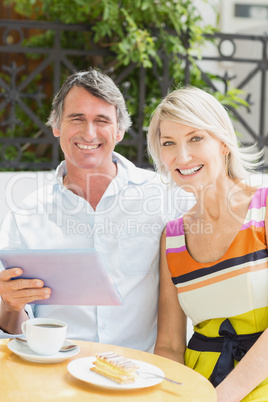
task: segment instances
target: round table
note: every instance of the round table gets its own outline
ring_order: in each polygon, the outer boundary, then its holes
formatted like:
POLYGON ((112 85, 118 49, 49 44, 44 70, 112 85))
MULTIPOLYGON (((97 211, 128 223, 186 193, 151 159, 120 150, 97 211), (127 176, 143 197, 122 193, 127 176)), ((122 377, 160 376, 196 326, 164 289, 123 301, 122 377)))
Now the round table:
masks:
POLYGON ((140 402, 159 401, 216 402, 217 398, 215 390, 211 383, 202 376, 189 368, 168 359, 152 354, 122 347, 82 341, 73 341, 80 346, 80 353, 67 360, 56 363, 37 363, 26 361, 9 350, 7 346, 9 340, 0 340, 0 402, 13 402, 70 401, 80 402, 85 401, 103 402, 120 401, 140 402), (91 356, 104 351, 113 351, 126 357, 150 363, 162 369, 167 377, 183 383, 185 385, 176 385, 166 381, 152 387, 132 390, 111 390, 98 387, 74 378, 67 370, 68 363, 72 360, 91 356))

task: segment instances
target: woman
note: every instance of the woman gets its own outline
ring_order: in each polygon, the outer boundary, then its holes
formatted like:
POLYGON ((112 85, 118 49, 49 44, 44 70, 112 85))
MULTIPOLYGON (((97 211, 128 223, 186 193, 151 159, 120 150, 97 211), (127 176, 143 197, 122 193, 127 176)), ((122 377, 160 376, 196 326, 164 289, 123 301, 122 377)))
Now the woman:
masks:
POLYGON ((185 364, 208 378, 216 388, 219 401, 230 402, 241 401, 268 401, 268 256, 266 243, 268 223, 266 208, 268 188, 251 188, 241 180, 257 166, 262 153, 249 148, 238 147, 236 136, 227 112, 213 96, 199 89, 190 87, 176 90, 168 95, 157 108, 151 120, 148 135, 148 148, 158 170, 169 174, 174 182, 188 192, 195 193, 196 205, 188 212, 174 221, 168 223, 161 242, 161 266, 158 329, 155 353, 185 364), (187 316, 191 318, 195 332, 186 349, 186 324, 187 316))

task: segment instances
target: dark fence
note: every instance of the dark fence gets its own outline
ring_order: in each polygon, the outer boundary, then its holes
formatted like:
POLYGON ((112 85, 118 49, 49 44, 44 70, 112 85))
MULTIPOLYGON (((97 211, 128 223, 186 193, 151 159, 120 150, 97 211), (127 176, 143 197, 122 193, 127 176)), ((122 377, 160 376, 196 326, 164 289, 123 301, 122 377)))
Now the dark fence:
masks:
MULTIPOLYGON (((91 65, 102 67, 103 59, 111 60, 114 56, 109 50, 97 47, 94 43, 89 43, 88 50, 69 48, 68 43, 62 43, 62 33, 67 32, 71 35, 83 35, 92 28, 86 25, 68 25, 53 23, 28 21, 0 20, 0 169, 10 170, 15 169, 54 169, 61 158, 58 141, 54 138, 50 130, 45 124, 52 98, 59 88, 64 77, 74 71, 87 68, 91 65), (46 47, 34 47, 26 47, 23 39, 36 36, 41 33, 47 33, 50 37, 50 45, 46 47), (45 103, 48 109, 40 108, 45 103)), ((209 49, 203 49, 202 60, 195 60, 203 79, 210 88, 225 93, 233 86, 244 91, 248 107, 236 109, 230 106, 235 119, 234 123, 242 143, 247 144, 258 142, 260 148, 267 148, 267 72, 268 68, 267 47, 268 35, 218 34, 213 35, 214 43, 209 49), (212 79, 217 77, 217 83, 212 79)), ((138 108, 133 118, 133 127, 122 142, 122 146, 132 149, 133 161, 140 166, 147 166, 146 149, 146 124, 144 124, 144 108, 148 78, 146 69, 133 64, 121 69, 117 76, 110 70, 112 77, 127 98, 132 75, 135 70, 138 82, 138 108)), ((155 67, 153 72, 155 84, 159 86, 161 96, 165 95, 174 82, 169 75, 169 63, 173 61, 163 54, 161 57, 163 61, 162 71, 155 67)), ((185 70, 185 84, 189 84, 191 61, 186 54, 180 54, 179 57, 185 70)))

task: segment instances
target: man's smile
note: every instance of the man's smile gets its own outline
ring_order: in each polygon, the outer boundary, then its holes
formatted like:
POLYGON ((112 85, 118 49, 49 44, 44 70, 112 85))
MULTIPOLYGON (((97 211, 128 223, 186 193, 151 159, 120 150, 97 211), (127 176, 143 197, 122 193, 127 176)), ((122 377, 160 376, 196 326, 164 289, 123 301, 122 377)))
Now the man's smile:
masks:
POLYGON ((100 147, 101 144, 89 145, 82 144, 76 143, 76 146, 81 149, 90 150, 94 150, 100 147))

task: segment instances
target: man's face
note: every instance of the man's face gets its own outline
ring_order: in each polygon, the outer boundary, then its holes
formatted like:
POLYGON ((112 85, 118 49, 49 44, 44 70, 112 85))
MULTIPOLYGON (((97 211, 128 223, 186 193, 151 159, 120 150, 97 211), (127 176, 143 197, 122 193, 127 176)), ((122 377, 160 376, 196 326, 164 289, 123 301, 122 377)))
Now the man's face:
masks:
POLYGON ((54 136, 59 137, 61 146, 68 168, 92 169, 100 172, 109 173, 112 165, 112 152, 117 142, 122 140, 124 133, 118 129, 115 105, 111 105, 87 92, 84 88, 74 86, 69 92, 65 99, 62 119, 60 129, 53 129, 54 136))

